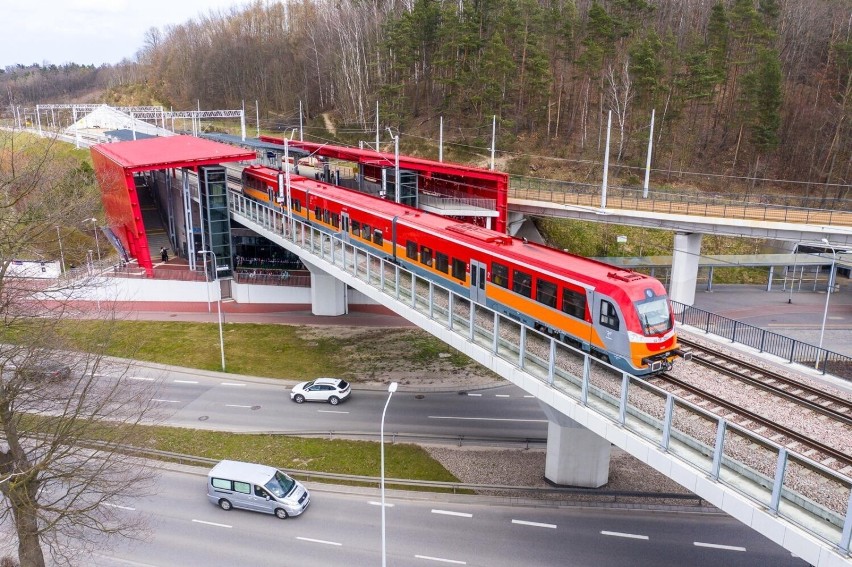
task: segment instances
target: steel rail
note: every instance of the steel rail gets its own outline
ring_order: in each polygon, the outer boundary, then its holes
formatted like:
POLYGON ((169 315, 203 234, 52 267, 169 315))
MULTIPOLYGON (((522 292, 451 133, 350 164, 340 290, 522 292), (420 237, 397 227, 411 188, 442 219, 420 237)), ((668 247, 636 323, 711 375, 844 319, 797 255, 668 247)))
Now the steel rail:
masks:
POLYGON ((731 377, 767 391, 848 425, 852 425, 852 402, 839 396, 834 395, 816 387, 805 384, 762 367, 716 351, 712 351, 694 342, 685 339, 681 336, 678 341, 684 346, 699 350, 721 361, 715 361, 693 352, 692 361, 731 377), (769 380, 778 382, 790 388, 798 389, 808 395, 819 399, 810 399, 779 386, 769 383, 769 380), (727 367, 725 363, 735 364, 739 367, 759 375, 750 377, 734 368, 727 367), (820 399, 837 407, 830 407, 821 403, 820 399))
MULTIPOLYGON (((662 373, 656 377, 668 382, 673 385, 713 403, 739 416, 745 420, 761 425, 805 446, 812 448, 824 456, 833 458, 843 466, 852 466, 852 456, 796 431, 751 411, 685 382, 667 373, 662 373)), ((797 452, 801 453, 801 449, 793 449, 797 452)), ((824 457, 817 462, 825 461, 824 457)), ((742 423, 736 424, 743 427, 742 423)))

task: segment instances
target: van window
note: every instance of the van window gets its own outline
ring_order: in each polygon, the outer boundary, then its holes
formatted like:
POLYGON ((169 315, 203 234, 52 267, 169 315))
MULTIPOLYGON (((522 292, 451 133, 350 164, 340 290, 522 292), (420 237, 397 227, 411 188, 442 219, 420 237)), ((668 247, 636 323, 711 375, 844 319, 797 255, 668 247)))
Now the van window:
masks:
POLYGON ((276 471, 275 475, 265 484, 265 488, 267 489, 278 498, 283 498, 291 491, 295 484, 294 480, 280 471, 276 471))
POLYGON ((237 481, 233 482, 234 487, 234 491, 249 494, 251 493, 251 485, 248 483, 237 481))
POLYGON ((232 490, 232 484, 230 480, 228 480, 217 478, 213 478, 211 483, 214 488, 218 488, 228 490, 232 490))

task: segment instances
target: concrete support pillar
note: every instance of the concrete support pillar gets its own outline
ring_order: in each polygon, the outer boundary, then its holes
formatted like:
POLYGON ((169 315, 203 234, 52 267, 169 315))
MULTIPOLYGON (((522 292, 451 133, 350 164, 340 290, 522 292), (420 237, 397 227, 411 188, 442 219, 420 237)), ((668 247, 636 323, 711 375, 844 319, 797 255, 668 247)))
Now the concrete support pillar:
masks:
POLYGON ((346 284, 303 260, 304 265, 311 271, 311 291, 312 313, 318 316, 338 316, 348 313, 347 288, 346 284))
POLYGON ((671 300, 690 306, 694 304, 702 236, 702 233, 676 233, 674 239, 674 245, 669 295, 671 300))
POLYGON ((605 485, 608 481, 611 443, 544 403, 540 403, 549 420, 545 469, 545 478, 556 485, 595 488, 605 485))
POLYGON ((507 219, 507 233, 511 236, 519 238, 524 238, 532 242, 543 244, 545 243, 544 239, 533 222, 531 218, 527 217, 522 213, 514 212, 509 211, 507 219))

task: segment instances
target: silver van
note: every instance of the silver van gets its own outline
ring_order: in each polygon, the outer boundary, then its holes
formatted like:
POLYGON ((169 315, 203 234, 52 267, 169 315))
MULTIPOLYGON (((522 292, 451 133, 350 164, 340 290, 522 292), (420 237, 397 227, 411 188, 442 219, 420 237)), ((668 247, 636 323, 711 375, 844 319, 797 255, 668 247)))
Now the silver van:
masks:
POLYGON ((301 515, 310 503, 310 494, 303 485, 277 469, 265 465, 226 460, 222 460, 208 474, 207 496, 210 501, 224 510, 238 508, 274 514, 281 519, 301 515))

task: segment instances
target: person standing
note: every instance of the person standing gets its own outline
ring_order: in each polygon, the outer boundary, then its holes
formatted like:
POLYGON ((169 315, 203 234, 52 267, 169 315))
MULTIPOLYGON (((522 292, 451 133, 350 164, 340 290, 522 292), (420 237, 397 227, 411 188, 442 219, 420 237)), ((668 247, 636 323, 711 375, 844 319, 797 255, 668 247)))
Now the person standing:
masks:
POLYGON ((164 263, 168 261, 168 252, 166 248, 162 247, 160 253, 161 251, 161 259, 164 263))

